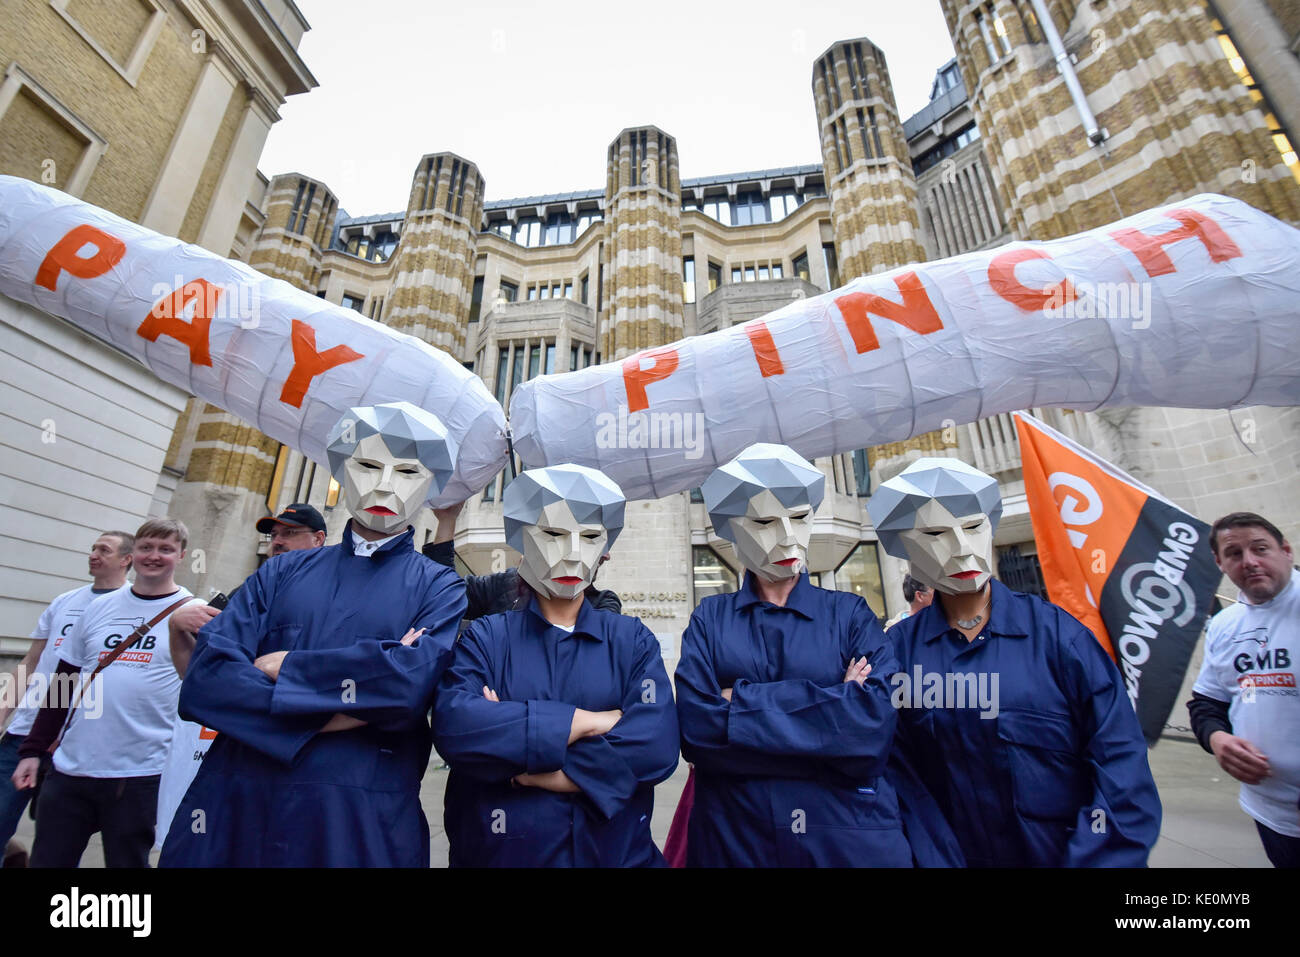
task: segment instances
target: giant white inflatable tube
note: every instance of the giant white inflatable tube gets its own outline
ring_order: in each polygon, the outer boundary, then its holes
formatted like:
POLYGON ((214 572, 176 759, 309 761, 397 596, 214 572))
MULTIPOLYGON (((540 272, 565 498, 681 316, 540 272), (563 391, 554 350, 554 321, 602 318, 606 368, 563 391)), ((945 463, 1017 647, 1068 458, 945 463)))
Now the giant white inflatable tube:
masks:
POLYGON ((515 448, 529 466, 572 462, 600 469, 620 484, 629 499, 657 497, 699 485, 712 470, 755 442, 784 443, 810 458, 901 440, 930 430, 1034 406, 1060 406, 1088 410, 1108 406, 1230 407, 1253 404, 1300 405, 1300 232, 1236 199, 1202 195, 1094 230, 1046 243, 1021 243, 867 276, 825 295, 797 301, 760 319, 584 370, 534 379, 516 388, 510 409, 515 448))
POLYGON ((331 428, 350 407, 406 400, 437 415, 460 448, 455 472, 433 505, 452 504, 483 488, 506 463, 505 414, 480 379, 447 353, 231 260, 142 227, 58 191, 18 178, 0 175, 0 292, 67 320, 135 358, 161 378, 253 424, 264 433, 324 464, 324 443, 331 428))

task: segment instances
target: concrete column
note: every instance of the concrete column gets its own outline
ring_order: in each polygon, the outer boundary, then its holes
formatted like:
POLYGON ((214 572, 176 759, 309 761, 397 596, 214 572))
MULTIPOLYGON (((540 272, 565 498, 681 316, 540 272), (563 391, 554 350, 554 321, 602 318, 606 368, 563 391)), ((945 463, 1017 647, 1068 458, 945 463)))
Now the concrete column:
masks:
POLYGON ((246 107, 208 209, 198 240, 198 244, 223 257, 231 256, 230 252, 243 210, 269 130, 278 117, 255 96, 246 107))
MULTIPOLYGON (((140 224, 168 236, 175 236, 180 230, 228 104, 238 82, 237 76, 215 51, 209 56, 200 74, 145 208, 140 224)), ((229 242, 220 255, 229 254, 229 242)), ((245 194, 240 196, 240 210, 242 205, 245 194)))

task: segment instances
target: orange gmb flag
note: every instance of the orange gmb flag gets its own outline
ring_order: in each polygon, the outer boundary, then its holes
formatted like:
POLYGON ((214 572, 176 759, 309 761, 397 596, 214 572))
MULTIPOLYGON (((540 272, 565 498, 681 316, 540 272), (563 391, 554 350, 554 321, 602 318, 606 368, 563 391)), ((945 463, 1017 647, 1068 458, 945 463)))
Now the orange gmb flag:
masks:
POLYGON ((1115 649, 1100 612, 1099 601, 1112 569, 1135 527, 1148 495, 1135 481, 1032 416, 1016 413, 1027 499, 1042 571, 1050 599, 1085 624, 1114 659, 1115 649))
POLYGON ((1042 572, 1051 600, 1085 624, 1117 663, 1148 741, 1157 738, 1170 712, 1202 626, 1209 613, 1219 575, 1208 542, 1209 527, 1118 468, 1026 413, 1016 412, 1026 492, 1042 572))

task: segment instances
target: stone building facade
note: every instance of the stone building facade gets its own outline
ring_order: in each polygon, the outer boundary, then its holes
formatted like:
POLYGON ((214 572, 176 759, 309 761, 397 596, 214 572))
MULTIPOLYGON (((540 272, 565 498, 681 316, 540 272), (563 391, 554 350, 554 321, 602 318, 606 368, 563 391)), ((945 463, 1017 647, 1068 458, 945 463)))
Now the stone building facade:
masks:
MULTIPOLYGON (((313 88, 316 82, 296 51, 308 24, 290 0, 6 0, 0 20, 0 172, 42 182, 158 231, 226 256, 244 257, 265 221, 267 182, 256 169, 268 133, 287 97, 313 88)), ((0 386, 5 427, 0 437, 0 599, 0 657, 21 654, 41 610, 56 594, 85 584, 87 551, 101 529, 134 530, 147 516, 166 513, 181 471, 171 466, 182 444, 193 451, 195 471, 214 470, 213 451, 231 438, 249 448, 266 446, 245 427, 218 417, 213 409, 194 409, 184 391, 165 385, 131 359, 60 320, 0 295, 0 386)), ((222 489, 249 469, 243 459, 225 462, 222 489)), ((195 539, 197 568, 208 559, 195 539)))
MULTIPOLYGON (((492 200, 472 158, 434 152, 417 160, 406 210, 348 216, 326 184, 290 172, 261 182, 256 224, 236 237, 237 251, 262 271, 448 350, 479 375, 505 407, 518 384, 727 327, 892 266, 1092 228, 1145 208, 1210 190, 1232 194, 1293 224, 1300 224, 1300 169, 1290 138, 1300 117, 1297 16, 1284 0, 941 0, 958 56, 938 71, 929 104, 910 118, 898 116, 885 54, 865 37, 837 42, 811 63, 811 116, 821 133, 823 163, 690 179, 690 147, 657 127, 625 128, 609 142, 605 188, 492 200)), ((1127 408, 1097 413, 1039 409, 1039 415, 1206 520, 1242 506, 1266 513, 1295 539, 1300 535, 1300 507, 1287 485, 1300 463, 1300 409, 1244 409, 1227 412, 1127 408)), ((817 461, 827 475, 827 500, 818 511, 809 563, 821 584, 862 593, 882 616, 900 610, 902 565, 880 552, 864 506, 872 489, 922 454, 956 455, 998 477, 1006 510, 997 538, 1000 577, 1025 590, 1037 587, 1033 540, 1024 499, 1018 440, 1007 415, 817 461)), ((333 541, 346 518, 326 469, 209 406, 191 402, 172 440, 158 499, 195 526, 213 559, 186 584, 227 589, 256 567, 261 552, 248 533, 254 518, 294 501, 311 501, 326 512, 333 541)), ((669 661, 698 599, 736 584, 736 558, 712 530, 697 494, 684 493, 628 506, 626 531, 600 579, 659 635, 669 661)), ((485 574, 518 560, 503 542, 500 500, 521 464, 515 460, 462 511, 455 537, 462 568, 485 574)), ((416 531, 422 542, 434 533, 428 516, 416 531)))

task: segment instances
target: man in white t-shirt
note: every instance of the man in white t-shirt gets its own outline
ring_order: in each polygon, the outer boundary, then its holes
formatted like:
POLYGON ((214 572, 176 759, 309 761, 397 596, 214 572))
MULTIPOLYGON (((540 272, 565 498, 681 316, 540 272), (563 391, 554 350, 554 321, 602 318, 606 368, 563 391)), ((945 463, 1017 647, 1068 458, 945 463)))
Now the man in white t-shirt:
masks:
POLYGON ((105 531, 91 546, 87 569, 94 582, 58 595, 42 613, 32 634, 28 652, 9 675, 10 682, 4 695, 20 699, 12 710, 6 701, 0 702, 0 727, 12 712, 13 718, 0 741, 0 849, 12 838, 31 795, 31 790, 16 790, 10 778, 18 763, 21 743, 30 731, 58 661, 58 650, 89 603, 97 597, 122 588, 130 568, 134 536, 124 531, 105 531))
MULTIPOLYGON (((72 712, 38 800, 35 841, 31 861, 33 867, 75 867, 93 834, 101 833, 107 867, 146 867, 153 842, 159 780, 173 726, 181 682, 172 664, 165 616, 94 678, 80 705, 72 712)), ((181 521, 151 518, 138 529, 132 555, 135 584, 91 601, 60 649, 56 674, 81 674, 84 679, 134 631, 192 596, 174 582, 175 569, 185 554, 188 533, 181 521)), ((47 698, 20 750, 21 758, 12 778, 17 789, 34 786, 40 756, 56 739, 68 713, 67 702, 52 702, 47 698)))
POLYGON ((1300 572, 1295 571, 1293 549, 1274 525, 1255 513, 1238 512, 1217 520, 1209 537, 1219 567, 1241 591, 1237 603, 1217 614, 1208 625, 1203 664, 1188 705, 1193 729, 1203 747, 1214 754, 1223 770, 1242 782, 1239 804, 1256 823, 1266 854, 1276 867, 1300 867, 1300 691, 1297 687, 1296 659, 1300 652, 1300 572))

